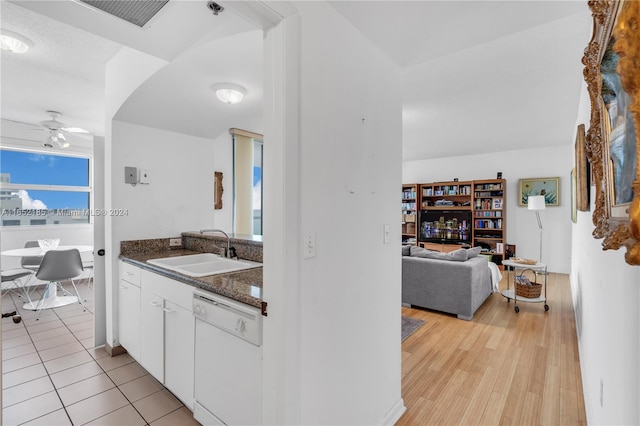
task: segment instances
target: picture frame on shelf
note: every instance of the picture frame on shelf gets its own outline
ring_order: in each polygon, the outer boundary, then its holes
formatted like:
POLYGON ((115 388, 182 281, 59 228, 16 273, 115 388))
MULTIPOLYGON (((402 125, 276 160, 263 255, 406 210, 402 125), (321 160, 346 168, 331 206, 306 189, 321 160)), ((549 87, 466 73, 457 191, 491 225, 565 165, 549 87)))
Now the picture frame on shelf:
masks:
POLYGON ((518 205, 524 207, 528 206, 528 196, 543 195, 545 198, 545 206, 560 206, 560 177, 549 177, 547 178, 533 178, 521 179, 519 180, 518 189, 519 194, 518 205))

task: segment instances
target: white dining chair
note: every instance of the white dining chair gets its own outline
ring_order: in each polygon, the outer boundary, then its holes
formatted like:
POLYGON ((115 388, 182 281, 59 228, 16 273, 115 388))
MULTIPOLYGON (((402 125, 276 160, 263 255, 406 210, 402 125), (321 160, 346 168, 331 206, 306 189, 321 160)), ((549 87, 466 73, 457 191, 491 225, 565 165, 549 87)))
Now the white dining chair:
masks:
MULTIPOLYGON (((37 271, 44 256, 22 256, 21 259, 21 267, 27 269, 34 271, 37 271)), ((26 248, 40 247, 38 241, 27 241, 24 246, 26 248)))
POLYGON ((53 295, 47 293, 50 291, 57 291, 59 288, 64 293, 77 298, 77 302, 86 310, 86 308, 75 284, 74 279, 83 274, 83 266, 80 254, 77 249, 71 249, 67 250, 54 250, 46 252, 35 277, 56 286, 48 285, 36 307, 39 313, 44 307, 45 300, 49 300, 53 295), (61 283, 66 281, 70 281, 74 289, 75 295, 66 290, 61 283))
POLYGON ((87 301, 89 295, 93 288, 93 280, 94 262, 92 257, 90 260, 83 260, 83 269, 88 272, 86 280, 87 279, 85 292, 84 301, 87 301))
POLYGON ((15 268, 1 271, 1 277, 2 289, 17 295, 19 297, 23 297, 30 303, 32 303, 27 290, 25 278, 33 276, 34 271, 23 268, 15 268), (8 286, 4 286, 6 282, 8 286))

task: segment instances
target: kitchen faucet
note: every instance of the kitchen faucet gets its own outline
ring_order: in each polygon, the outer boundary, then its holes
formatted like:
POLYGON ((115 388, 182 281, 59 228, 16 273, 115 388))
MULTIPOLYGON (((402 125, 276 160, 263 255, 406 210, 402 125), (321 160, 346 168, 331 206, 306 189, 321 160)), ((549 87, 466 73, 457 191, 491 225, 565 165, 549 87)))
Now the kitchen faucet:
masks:
POLYGON ((230 247, 230 238, 228 234, 224 231, 220 229, 201 229, 199 234, 203 234, 206 232, 218 232, 223 234, 227 239, 227 246, 223 256, 226 258, 237 258, 235 247, 230 247))

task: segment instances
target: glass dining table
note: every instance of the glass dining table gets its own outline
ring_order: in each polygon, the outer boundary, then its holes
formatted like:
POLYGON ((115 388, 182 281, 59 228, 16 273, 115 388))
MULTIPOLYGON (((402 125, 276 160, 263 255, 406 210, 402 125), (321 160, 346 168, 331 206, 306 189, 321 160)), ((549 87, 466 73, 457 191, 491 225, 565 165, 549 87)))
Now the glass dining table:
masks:
MULTIPOLYGON (((38 301, 30 301, 24 304, 22 308, 29 310, 45 309, 63 306, 80 302, 76 296, 58 296, 56 284, 52 282, 47 284, 48 287, 45 291, 45 297, 38 301)), ((87 245, 66 245, 59 246, 54 249, 43 249, 39 247, 20 248, 7 250, 0 252, 0 255, 14 257, 44 256, 47 251, 76 249, 81 253, 93 252, 93 246, 87 245)))

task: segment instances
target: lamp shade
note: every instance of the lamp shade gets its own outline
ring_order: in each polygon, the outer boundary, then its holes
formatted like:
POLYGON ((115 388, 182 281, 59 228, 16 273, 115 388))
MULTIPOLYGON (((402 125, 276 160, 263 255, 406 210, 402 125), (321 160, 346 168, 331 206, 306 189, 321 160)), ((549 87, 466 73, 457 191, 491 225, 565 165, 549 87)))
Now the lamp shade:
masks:
POLYGON ((541 195, 537 195, 539 196, 529 196, 528 199, 528 209, 531 210, 541 210, 545 209, 546 206, 545 201, 545 197, 541 195))

